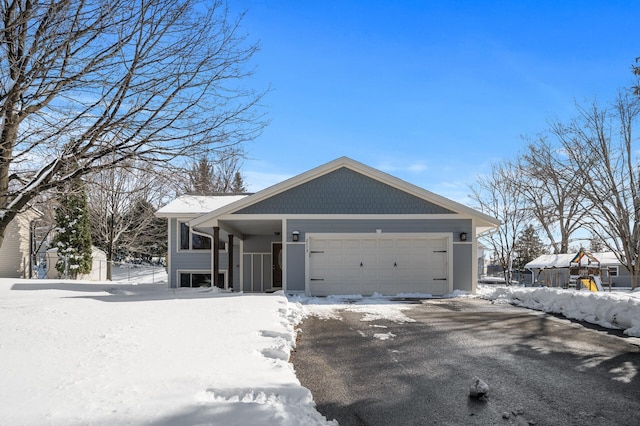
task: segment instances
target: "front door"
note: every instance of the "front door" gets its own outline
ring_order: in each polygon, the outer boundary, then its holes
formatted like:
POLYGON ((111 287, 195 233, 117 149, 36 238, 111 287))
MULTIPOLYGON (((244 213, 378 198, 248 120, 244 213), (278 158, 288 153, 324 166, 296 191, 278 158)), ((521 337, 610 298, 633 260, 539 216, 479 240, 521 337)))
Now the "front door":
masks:
POLYGON ((282 288, 282 243, 272 243, 272 288, 282 288))

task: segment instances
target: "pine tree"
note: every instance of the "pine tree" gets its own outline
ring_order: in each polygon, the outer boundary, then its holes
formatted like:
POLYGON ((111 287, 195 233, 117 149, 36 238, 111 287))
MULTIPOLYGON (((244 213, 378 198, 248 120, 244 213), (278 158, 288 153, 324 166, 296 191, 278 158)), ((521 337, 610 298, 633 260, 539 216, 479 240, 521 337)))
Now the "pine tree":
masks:
POLYGON ((602 238, 597 235, 592 233, 589 242, 589 249, 592 253, 601 252, 605 251, 606 247, 606 246, 602 238))
POLYGON ((520 270, 524 270, 525 265, 546 252, 545 247, 536 230, 532 225, 530 225, 521 232, 514 246, 514 250, 517 254, 517 256, 514 260, 513 265, 514 269, 520 270))
POLYGON ((186 187, 187 192, 198 194, 204 194, 216 192, 218 191, 216 180, 215 165, 207 157, 203 156, 198 161, 193 164, 188 176, 189 181, 186 187))
POLYGON ((219 193, 242 193, 246 192, 246 185, 243 177, 240 171, 241 161, 240 163, 241 155, 237 150, 231 149, 219 153, 216 159, 210 159, 204 156, 195 161, 187 172, 181 190, 188 193, 202 195, 209 195, 219 193))
POLYGON ((236 193, 245 193, 247 190, 244 180, 240 172, 238 171, 237 171, 234 176, 233 183, 232 182, 231 192, 236 193))
POLYGON ((78 274, 85 274, 90 272, 92 268, 91 237, 89 218, 86 195, 83 191, 69 194, 62 199, 56 213, 56 234, 53 245, 58 248, 58 260, 56 268, 60 273, 70 278, 76 278, 78 274))

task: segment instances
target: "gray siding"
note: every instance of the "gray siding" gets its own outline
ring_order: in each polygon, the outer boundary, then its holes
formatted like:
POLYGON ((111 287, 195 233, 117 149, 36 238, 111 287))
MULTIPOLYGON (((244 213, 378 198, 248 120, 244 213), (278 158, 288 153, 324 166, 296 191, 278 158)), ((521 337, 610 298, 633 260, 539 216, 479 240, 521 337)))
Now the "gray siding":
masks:
POLYGON ((241 290, 245 292, 251 292, 252 290, 251 286, 252 282, 251 278, 252 274, 252 255, 248 254, 243 254, 243 280, 241 290))
POLYGON ((262 292, 272 287, 271 264, 271 254, 255 253, 245 253, 243 256, 243 276, 242 291, 247 292, 262 292))
POLYGON ((631 275, 626 267, 621 265, 601 265, 602 267, 611 266, 618 266, 618 276, 611 277, 611 287, 632 287, 632 279, 631 275))
POLYGON ((471 293, 473 289, 472 286, 472 267, 473 263, 472 248, 472 244, 453 244, 453 290, 462 290, 471 293))
MULTIPOLYGON (((288 229, 292 231, 296 230, 300 232, 300 240, 303 241, 307 233, 375 233, 377 229, 381 229, 383 233, 420 233, 449 232, 453 233, 454 241, 459 241, 459 234, 466 231, 468 240, 473 241, 471 219, 415 219, 407 220, 403 219, 389 220, 360 219, 358 220, 339 220, 323 219, 319 220, 297 219, 289 219, 287 225, 288 229)), ((289 234, 286 238, 290 238, 289 234)))
POLYGON ((334 171, 240 210, 236 214, 454 214, 450 210, 412 195, 354 171, 344 167, 334 171))
POLYGON ((281 236, 250 235, 246 235, 245 237, 243 249, 245 253, 271 253, 272 249, 272 242, 281 242, 281 236))
POLYGON ((287 291, 305 291, 305 256, 306 252, 305 250, 306 244, 287 244, 287 291))
POLYGON ((249 235, 245 235, 245 239, 243 243, 244 256, 243 257, 243 282, 241 286, 243 291, 248 292, 261 292, 266 290, 272 288, 272 263, 271 259, 272 247, 272 243, 277 243, 281 242, 281 236, 249 235))
MULTIPOLYGON (((176 275, 177 271, 211 271, 211 250, 206 250, 178 251, 179 239, 177 228, 178 220, 174 218, 169 220, 170 243, 169 251, 170 261, 168 267, 168 279, 170 288, 176 288, 178 284, 176 275)), ((228 253, 221 251, 219 257, 219 270, 228 270, 228 253)), ((234 252, 236 260, 240 257, 238 249, 234 252)), ((239 268, 237 268, 234 273, 239 275, 239 268)))

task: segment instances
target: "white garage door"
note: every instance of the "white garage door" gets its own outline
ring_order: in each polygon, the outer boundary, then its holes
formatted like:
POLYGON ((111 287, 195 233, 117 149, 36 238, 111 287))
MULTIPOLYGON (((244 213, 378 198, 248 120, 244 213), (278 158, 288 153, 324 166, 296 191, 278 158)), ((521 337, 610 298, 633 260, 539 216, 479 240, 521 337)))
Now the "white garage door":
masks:
POLYGON ((378 237, 364 238, 336 238, 314 237, 309 239, 309 289, 311 295, 322 296, 338 294, 357 294, 370 295, 374 293, 393 295, 400 293, 428 293, 434 295, 442 295, 450 292, 450 279, 448 275, 448 262, 449 258, 447 237, 431 238, 382 238, 378 237))

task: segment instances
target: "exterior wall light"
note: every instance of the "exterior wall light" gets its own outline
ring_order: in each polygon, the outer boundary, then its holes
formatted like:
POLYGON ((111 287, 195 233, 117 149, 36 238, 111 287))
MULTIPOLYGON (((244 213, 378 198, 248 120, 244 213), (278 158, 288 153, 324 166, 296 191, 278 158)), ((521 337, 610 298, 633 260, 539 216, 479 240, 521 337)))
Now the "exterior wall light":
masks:
POLYGON ((460 236, 460 241, 467 241, 467 233, 465 232, 461 232, 463 233, 460 233, 459 238, 460 236))
POLYGON ((298 242, 299 240, 299 231, 293 231, 292 234, 292 241, 294 242, 298 242))

